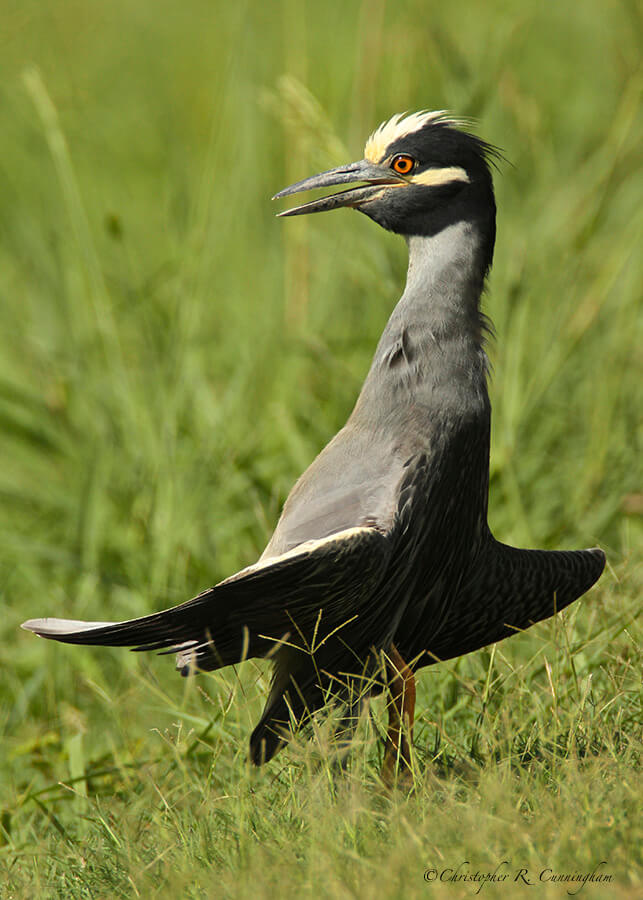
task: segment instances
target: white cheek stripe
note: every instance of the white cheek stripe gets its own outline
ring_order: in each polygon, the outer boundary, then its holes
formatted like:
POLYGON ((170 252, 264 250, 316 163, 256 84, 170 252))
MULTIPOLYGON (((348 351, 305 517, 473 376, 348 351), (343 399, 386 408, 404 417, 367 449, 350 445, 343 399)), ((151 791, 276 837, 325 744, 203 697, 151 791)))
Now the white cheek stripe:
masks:
POLYGON ((392 190, 400 188, 405 188, 413 184, 430 187, 434 187, 449 184, 455 182, 470 183, 470 179, 465 170, 460 167, 446 167, 441 169, 429 169, 415 176, 411 176, 409 179, 388 185, 383 186, 378 192, 372 194, 363 203, 364 206, 374 201, 382 199, 392 190))
POLYGON ((426 170, 416 175, 410 177, 409 181, 413 184, 419 184, 427 186, 437 186, 449 183, 455 181, 469 183, 470 179, 466 171, 462 167, 453 166, 455 167, 431 168, 426 170))

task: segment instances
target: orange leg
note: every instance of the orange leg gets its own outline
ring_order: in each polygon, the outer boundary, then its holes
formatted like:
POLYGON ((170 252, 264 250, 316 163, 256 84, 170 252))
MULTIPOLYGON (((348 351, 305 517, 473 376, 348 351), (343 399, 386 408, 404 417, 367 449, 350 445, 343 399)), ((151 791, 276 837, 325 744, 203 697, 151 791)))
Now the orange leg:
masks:
POLYGON ((415 680, 412 670, 402 658, 395 645, 391 645, 386 664, 389 676, 388 688, 391 699, 388 706, 389 722, 381 775, 384 782, 390 785, 395 779, 395 775, 398 764, 405 769, 407 776, 411 770, 411 744, 412 740, 416 693, 415 680))

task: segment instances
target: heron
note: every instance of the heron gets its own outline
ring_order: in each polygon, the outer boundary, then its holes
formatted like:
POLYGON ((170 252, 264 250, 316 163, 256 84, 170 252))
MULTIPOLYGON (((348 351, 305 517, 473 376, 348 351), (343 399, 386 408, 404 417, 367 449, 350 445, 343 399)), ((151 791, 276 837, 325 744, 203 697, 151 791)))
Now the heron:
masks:
POLYGON ((571 551, 518 549, 495 540, 488 525, 490 429, 489 366, 484 344, 490 325, 480 306, 494 251, 496 214, 492 173, 501 153, 445 112, 422 111, 396 115, 381 124, 368 138, 362 159, 310 177, 280 191, 273 199, 318 189, 342 188, 279 213, 288 217, 346 208, 358 210, 386 230, 402 236, 409 247, 406 286, 383 331, 366 378, 346 424, 321 451, 290 491, 271 539, 257 561, 179 606, 129 621, 86 622, 54 618, 31 619, 22 626, 42 637, 73 644, 120 646, 177 654, 177 667, 185 676, 196 670, 214 670, 251 658, 270 658, 273 677, 264 710, 250 740, 250 757, 256 765, 270 760, 297 728, 332 699, 343 704, 349 719, 357 698, 388 691, 388 726, 381 773, 386 780, 411 767, 416 673, 419 668, 456 657, 509 637, 557 613, 589 590, 603 571, 606 557, 600 548, 571 551))

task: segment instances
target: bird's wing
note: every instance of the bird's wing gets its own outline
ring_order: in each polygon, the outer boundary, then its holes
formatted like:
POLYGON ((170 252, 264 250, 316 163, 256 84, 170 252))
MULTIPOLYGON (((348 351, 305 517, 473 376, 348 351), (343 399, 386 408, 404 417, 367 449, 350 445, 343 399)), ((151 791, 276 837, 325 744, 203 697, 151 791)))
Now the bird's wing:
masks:
POLYGON ((582 595, 597 581, 605 566, 605 554, 598 548, 574 551, 553 551, 517 549, 496 541, 490 536, 486 551, 481 554, 474 569, 451 602, 442 626, 436 635, 418 633, 408 640, 408 659, 416 658, 426 650, 429 654, 421 657, 420 665, 465 654, 524 630, 532 625, 557 613, 582 595))
POLYGON ((341 641, 367 649, 371 641, 377 645, 380 635, 369 627, 369 599, 390 557, 390 540, 374 527, 348 529, 323 540, 311 541, 275 558, 265 559, 239 572, 191 600, 176 607, 137 619, 117 623, 85 622, 49 618, 29 620, 23 627, 43 637, 74 644, 129 646, 139 650, 180 651, 200 668, 213 669, 248 658, 267 655, 284 643, 300 652, 326 654, 331 644, 341 641))
POLYGON ((355 427, 349 422, 322 451, 300 478, 289 495, 274 533, 261 559, 285 553, 305 541, 321 539, 350 528, 372 526, 385 533, 391 529, 398 506, 400 483, 406 473, 405 460, 396 449, 393 442, 364 428, 355 427))

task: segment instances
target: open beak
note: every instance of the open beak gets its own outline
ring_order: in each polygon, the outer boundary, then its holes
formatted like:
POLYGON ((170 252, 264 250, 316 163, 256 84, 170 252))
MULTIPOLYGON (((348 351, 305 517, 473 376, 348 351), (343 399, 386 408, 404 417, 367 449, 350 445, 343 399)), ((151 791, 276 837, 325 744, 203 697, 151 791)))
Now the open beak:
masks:
POLYGON ((345 166, 338 167, 298 182, 278 192, 272 199, 276 199, 300 192, 342 184, 351 184, 360 183, 359 187, 350 188, 287 210, 278 214, 282 217, 325 211, 341 207, 350 207, 357 208, 380 195, 383 185, 388 185, 408 183, 404 177, 397 174, 387 167, 375 165, 365 159, 345 166))

